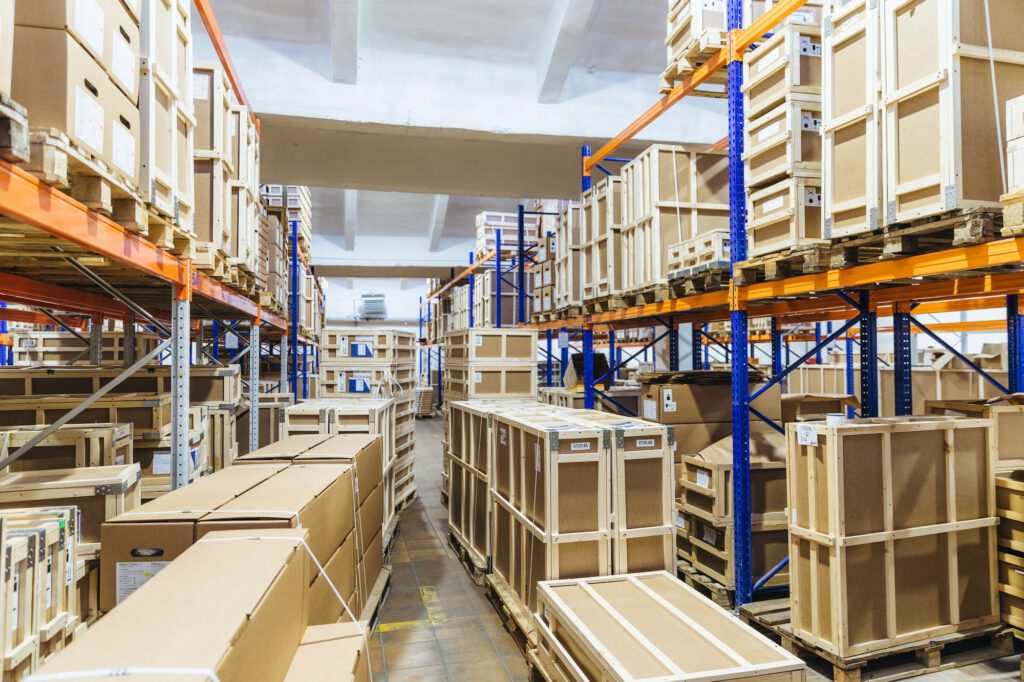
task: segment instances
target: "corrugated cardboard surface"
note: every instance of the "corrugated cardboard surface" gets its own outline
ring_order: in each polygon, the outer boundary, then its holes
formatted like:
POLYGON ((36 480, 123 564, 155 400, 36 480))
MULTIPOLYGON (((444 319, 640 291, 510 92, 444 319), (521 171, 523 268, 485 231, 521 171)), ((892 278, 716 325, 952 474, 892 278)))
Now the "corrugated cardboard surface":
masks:
POLYGON ((331 625, 312 626, 307 629, 301 641, 284 682, 370 682, 369 661, 362 632, 366 624, 340 623, 331 625))
POLYGON ((359 505, 364 504, 366 499, 375 489, 383 478, 383 466, 381 436, 376 435, 352 433, 336 435, 298 455, 294 461, 302 464, 325 463, 354 463, 356 470, 359 505))
MULTIPOLYGON (((714 422, 730 422, 732 418, 732 407, 731 384, 644 384, 641 399, 642 418, 667 424, 700 424, 714 422)), ((751 403, 753 407, 769 418, 777 420, 781 418, 781 390, 777 383, 751 403)), ((751 393, 759 387, 751 384, 751 393)))
POLYGON ((236 463, 251 463, 255 461, 271 459, 282 459, 289 460, 329 439, 330 435, 320 434, 307 434, 287 436, 276 442, 265 446, 236 459, 236 463))
POLYGON ((378 533, 374 539, 365 549, 360 568, 357 572, 357 603, 360 611, 365 607, 368 596, 373 589, 383 567, 383 556, 382 533, 378 533))
POLYGON ((379 483, 357 511, 359 523, 356 529, 359 534, 360 546, 364 548, 368 546, 373 538, 383 530, 384 506, 384 485, 379 483))
MULTIPOLYGON (((344 596, 353 595, 356 588, 357 558, 356 553, 356 537, 353 531, 324 566, 326 577, 321 573, 315 577, 310 588, 310 607, 308 625, 335 623, 340 619, 345 610, 328 582, 327 577, 339 594, 344 596)), ((355 600, 346 599, 350 610, 356 609, 355 600)))
MULTIPOLYGON (((302 528, 270 532, 273 537, 293 536, 297 541, 243 538, 253 532, 214 534, 208 539, 231 540, 197 543, 120 606, 93 625, 69 647, 45 664, 40 674, 131 667, 197 668, 214 670, 223 682, 283 679, 304 633, 308 598, 309 557, 297 540, 307 535, 302 528)), ((104 674, 81 680, 109 679, 104 674)), ((180 675, 168 675, 165 679, 186 679, 180 675)))

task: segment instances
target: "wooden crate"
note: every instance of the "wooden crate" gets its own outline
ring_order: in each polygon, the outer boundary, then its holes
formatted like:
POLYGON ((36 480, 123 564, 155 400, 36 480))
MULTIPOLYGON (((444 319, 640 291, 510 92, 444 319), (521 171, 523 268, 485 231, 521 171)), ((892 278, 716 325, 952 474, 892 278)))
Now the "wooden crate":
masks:
POLYGON ((820 96, 796 94, 789 96, 778 106, 753 119, 748 119, 745 129, 745 146, 744 159, 747 188, 760 188, 786 177, 795 172, 802 175, 821 172, 822 154, 821 128, 822 122, 822 105, 820 96))
POLYGON ((925 402, 925 410, 927 414, 961 416, 991 420, 993 424, 992 434, 994 455, 993 470, 997 472, 1009 471, 1024 468, 1024 444, 1016 440, 1024 430, 1024 403, 1021 395, 1010 395, 1005 397, 986 400, 930 400, 925 402))
POLYGON ((623 223, 622 184, 618 177, 610 176, 599 181, 581 197, 581 237, 580 258, 581 296, 583 300, 609 296, 612 292, 621 290, 621 235, 619 231, 623 223))
POLYGON ((3 658, 3 676, 6 681, 24 679, 39 665, 39 640, 33 617, 32 585, 37 558, 34 537, 14 536, 5 524, 3 535, 5 558, 5 569, 3 573, 2 601, 5 606, 2 621, 3 625, 0 641, 3 658))
MULTIPOLYGON (((11 332, 13 358, 16 365, 33 365, 37 364, 62 365, 75 361, 84 364, 88 362, 88 352, 86 346, 68 332, 60 331, 33 331, 11 332)), ((122 331, 103 331, 102 356, 104 364, 122 364, 124 360, 124 337, 122 331)), ((156 334, 136 333, 136 358, 143 357, 159 345, 160 339, 156 334)))
POLYGON ((1024 554, 1024 474, 1014 471, 996 473, 995 483, 996 507, 1000 522, 998 529, 998 544, 1001 549, 1024 554))
POLYGON ((717 230, 674 244, 670 246, 667 267, 670 278, 677 276, 698 272, 729 267, 730 263, 731 238, 729 230, 717 230))
POLYGON ((321 363, 342 362, 350 366, 355 366, 360 364, 379 365, 383 363, 396 364, 415 364, 417 346, 415 333, 403 330, 354 327, 346 328, 326 328, 323 332, 321 358, 321 363))
POLYGON ((226 160, 232 148, 230 117, 232 90, 230 82, 225 71, 219 62, 207 61, 194 61, 192 68, 192 93, 196 118, 195 151, 196 158, 217 158, 226 160))
MULTIPOLYGON (((805 4, 795 11, 783 21, 782 25, 787 25, 795 23, 807 24, 822 26, 826 3, 822 0, 808 0, 805 4)), ((770 9, 779 3, 779 0, 748 0, 743 3, 743 25, 748 26, 770 9)))
POLYGON ((1024 94, 1024 23, 1016 3, 980 3, 967 0, 888 0, 880 3, 884 73, 882 77, 884 186, 885 224, 900 223, 962 209, 981 208, 1000 209, 999 197, 1005 191, 999 171, 1004 145, 996 124, 1009 100, 1024 94), (923 50, 913 36, 934 36, 934 49, 923 50), (991 20, 993 43, 989 44, 985 29, 986 20, 991 20), (998 91, 998 102, 992 104, 993 87, 998 91))
MULTIPOLYGON (((171 399, 169 395, 125 394, 100 398, 71 421, 76 424, 95 423, 130 423, 134 425, 136 438, 145 437, 149 434, 169 437, 171 429, 171 399)), ((30 424, 42 425, 51 423, 81 403, 85 396, 59 395, 50 395, 38 397, 0 397, 0 426, 12 426, 30 424)))
POLYGON ((320 367, 321 393, 322 398, 368 395, 391 397, 399 393, 411 390, 415 385, 416 378, 414 366, 394 367, 388 364, 374 365, 335 363, 326 364, 322 363, 320 367))
POLYGON ((681 59, 695 67, 709 56, 725 46, 728 38, 724 4, 706 0, 670 0, 668 16, 666 44, 667 48, 667 62, 670 66, 679 63, 681 59))
POLYGON ((800 94, 820 97, 822 85, 822 51, 820 26, 797 23, 792 23, 776 30, 772 37, 762 43, 744 59, 744 113, 748 120, 755 119, 782 104, 790 95, 800 94))
MULTIPOLYGON (((135 457, 142 470, 141 488, 142 499, 148 501, 171 491, 171 480, 173 475, 172 454, 172 438, 167 438, 148 440, 136 440, 134 446, 135 457)), ((210 452, 210 444, 205 430, 196 429, 190 431, 187 436, 188 452, 188 481, 192 482, 212 471, 210 452)))
POLYGON ((880 59, 880 14, 876 3, 865 0, 855 0, 835 8, 825 22, 824 40, 823 137, 822 165, 824 216, 824 235, 826 239, 850 236, 872 231, 880 227, 882 198, 881 115, 877 94, 878 84, 882 77, 880 59))
MULTIPOLYGON (((733 468, 732 437, 729 436, 704 449, 697 455, 682 455, 678 458, 681 462, 682 472, 678 481, 682 489, 682 508, 686 513, 718 526, 733 524, 733 489, 732 472, 733 468)), ((751 424, 750 445, 751 519, 753 523, 786 522, 786 442, 783 436, 765 425, 751 424)))
MULTIPOLYGON (((735 589, 735 538, 733 524, 717 525, 699 517, 686 513, 685 518, 691 554, 690 561, 695 569, 730 591, 735 589)), ((764 576, 789 554, 787 522, 783 521, 757 522, 752 524, 751 547, 751 567, 753 579, 757 580, 764 576)), ((784 568, 765 584, 770 587, 784 586, 790 583, 789 570, 784 568)))
POLYGON ((580 249, 582 236, 581 227, 581 208, 579 202, 571 202, 561 213, 556 231, 556 247, 554 263, 554 306, 557 311, 581 304, 581 271, 582 263, 580 249))
POLYGON ((444 394, 451 400, 512 397, 520 398, 536 396, 538 377, 537 363, 516 365, 498 364, 504 362, 499 360, 489 363, 457 364, 451 361, 446 362, 443 368, 444 394))
MULTIPOLYGON (((121 465, 133 463, 133 428, 131 424, 101 424, 74 424, 64 425, 8 466, 3 473, 26 471, 121 465)), ((36 426, 0 430, 0 456, 6 457, 30 441, 45 427, 36 426)))
POLYGON ((473 300, 473 327, 498 327, 498 308, 500 307, 502 327, 514 327, 521 323, 525 324, 529 322, 534 307, 533 300, 535 296, 532 276, 526 275, 526 296, 523 321, 519 319, 518 308, 518 291, 507 282, 518 282, 516 270, 506 275, 499 298, 497 294, 496 275, 493 269, 480 270, 474 275, 473 300))
POLYGON ((535 655, 547 680, 599 680, 760 680, 776 682, 802 682, 805 678, 805 663, 668 573, 664 572, 551 581, 539 585, 537 624, 540 637, 535 655))
POLYGON ((989 470, 993 459, 992 421, 938 417, 858 419, 833 428, 821 422, 787 425, 790 516, 790 569, 793 635, 800 640, 843 659, 999 621, 996 554, 995 485, 989 470))
POLYGON ((23 537, 28 540, 29 550, 33 555, 31 559, 31 581, 19 586, 19 590, 25 590, 28 607, 25 611, 18 611, 19 619, 24 618, 30 630, 37 638, 40 660, 63 649, 71 605, 66 602, 68 573, 66 567, 65 534, 58 518, 19 521, 9 519, 7 538, 23 537))
MULTIPOLYGON (((476 256, 480 258, 496 248, 497 232, 501 231, 501 245, 504 259, 518 251, 518 213, 506 213, 490 211, 480 212, 476 217, 476 256)), ((527 214, 524 217, 524 249, 539 241, 542 216, 527 214)))
POLYGON ((382 469, 386 470, 395 460, 395 400, 391 398, 376 399, 366 398, 336 398, 302 402, 286 407, 281 413, 282 436, 303 434, 368 433, 382 435, 382 469))
POLYGON ((97 558, 100 547, 100 526, 108 519, 141 505, 141 470, 138 464, 12 473, 0 475, 0 509, 20 509, 28 505, 35 505, 45 508, 75 505, 78 509, 80 522, 78 559, 97 558))
POLYGON ((507 364, 524 363, 535 363, 537 359, 537 331, 529 329, 481 328, 445 334, 445 362, 460 364, 492 363, 500 361, 507 364))
POLYGON ((708 232, 729 228, 728 189, 728 160, 724 152, 709 151, 704 147, 653 145, 620 170, 623 186, 624 225, 622 229, 623 279, 623 293, 640 291, 667 283, 668 246, 708 232))
POLYGON ((748 197, 748 256, 756 257, 797 247, 804 247, 827 243, 822 237, 822 184, 820 172, 807 175, 796 174, 767 187, 751 192, 748 197))
POLYGON ((193 163, 193 183, 195 199, 194 229, 196 236, 196 267, 219 280, 228 280, 227 260, 233 252, 231 221, 231 193, 230 184, 231 168, 225 158, 196 156, 193 163))

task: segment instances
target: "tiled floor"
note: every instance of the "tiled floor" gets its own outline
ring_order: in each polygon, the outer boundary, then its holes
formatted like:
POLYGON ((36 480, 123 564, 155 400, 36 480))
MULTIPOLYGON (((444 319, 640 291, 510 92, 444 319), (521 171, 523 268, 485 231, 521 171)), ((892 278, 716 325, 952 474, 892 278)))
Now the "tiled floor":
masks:
MULTIPOLYGON (((441 505, 439 493, 442 462, 440 419, 416 421, 416 476, 419 497, 402 515, 401 529, 394 552, 392 588, 381 613, 380 626, 371 641, 374 682, 395 682, 449 680, 453 682, 484 682, 529 679, 523 655, 503 626, 481 588, 477 587, 447 545, 447 509, 441 505)), ((913 679, 923 682, 943 681, 1020 680, 1018 655, 913 679)), ((825 676, 811 669, 807 680, 828 680, 825 676)))
POLYGON ((436 420, 417 420, 416 437, 416 465, 417 499, 402 514, 400 531, 392 557, 393 570, 391 591, 381 612, 380 625, 371 642, 375 682, 433 681, 438 680, 494 682, 529 679, 523 655, 505 629, 481 588, 476 586, 447 544, 447 509, 440 504, 440 486, 442 463, 442 421, 436 420))

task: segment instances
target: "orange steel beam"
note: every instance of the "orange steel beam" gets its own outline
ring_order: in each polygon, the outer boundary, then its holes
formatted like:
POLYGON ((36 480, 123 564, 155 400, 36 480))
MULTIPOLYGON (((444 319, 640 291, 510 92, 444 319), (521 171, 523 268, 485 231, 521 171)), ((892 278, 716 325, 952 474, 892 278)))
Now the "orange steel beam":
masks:
POLYGON ((194 0, 195 7, 206 29, 215 50, 218 55, 239 102, 247 107, 252 121, 257 130, 257 135, 260 135, 260 123, 245 92, 230 54, 209 0, 194 0))
POLYGON ((591 172, 598 164, 662 115, 684 97, 694 91, 717 71, 735 59, 741 60, 743 53, 766 33, 803 5, 808 0, 782 0, 746 28, 738 31, 733 31, 730 37, 730 45, 722 49, 631 123, 620 133, 591 156, 583 159, 583 174, 589 176, 591 172))
POLYGON ((108 318, 125 319, 126 309, 119 303, 112 299, 64 287, 40 282, 8 273, 0 273, 0 298, 8 302, 26 305, 33 305, 68 312, 82 312, 92 314, 100 314, 108 318))
POLYGON ((474 273, 485 263, 496 257, 496 250, 492 249, 479 260, 470 265, 461 272, 453 279, 434 292, 428 295, 427 302, 443 295, 444 293, 463 279, 474 273))
MULTIPOLYGON (((0 320, 31 324, 41 326, 47 326, 54 325, 53 320, 38 312, 26 310, 9 308, 0 308, 0 320)), ((87 321, 83 318, 75 318, 58 316, 63 324, 68 327, 80 329, 84 329, 87 321)))

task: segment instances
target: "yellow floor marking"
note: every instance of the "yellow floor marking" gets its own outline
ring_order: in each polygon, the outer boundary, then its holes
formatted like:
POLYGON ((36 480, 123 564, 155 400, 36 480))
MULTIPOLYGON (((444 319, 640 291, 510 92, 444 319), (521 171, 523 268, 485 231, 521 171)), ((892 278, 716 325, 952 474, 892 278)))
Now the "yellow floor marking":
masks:
POLYGON ((447 622, 447 618, 440 603, 436 590, 433 586, 422 586, 419 593, 427 611, 428 619, 396 622, 378 624, 378 631, 385 632, 408 630, 423 627, 435 627, 443 625, 447 622))

